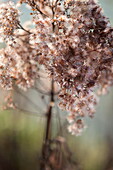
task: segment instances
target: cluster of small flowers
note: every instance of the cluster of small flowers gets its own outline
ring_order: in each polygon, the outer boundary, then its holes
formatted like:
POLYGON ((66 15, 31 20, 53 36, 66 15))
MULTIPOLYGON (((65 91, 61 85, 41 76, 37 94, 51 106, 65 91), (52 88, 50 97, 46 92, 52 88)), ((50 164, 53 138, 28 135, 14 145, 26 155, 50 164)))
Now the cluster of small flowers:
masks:
MULTIPOLYGON (((70 16, 68 17, 72 18, 72 23, 73 25, 71 29, 66 29, 67 31, 61 43, 59 43, 57 48, 58 52, 54 59, 54 68, 55 80, 59 83, 62 90, 60 96, 61 100, 60 105, 63 109, 68 110, 70 113, 67 120, 72 124, 68 127, 72 134, 78 134, 82 127, 77 125, 81 117, 81 119, 87 115, 93 117, 95 111, 94 107, 98 100, 95 94, 96 87, 97 88, 105 89, 113 84, 113 41, 113 29, 110 24, 107 18, 103 15, 102 8, 96 3, 92 0, 84 1, 73 1, 75 0, 69 2, 71 7, 70 16)), ((83 127, 85 127, 82 119, 81 124, 83 123, 83 127)))
POLYGON ((14 47, 9 46, 4 49, 1 49, 0 52, 0 85, 4 88, 8 90, 12 89, 14 85, 15 84, 21 88, 21 89, 25 90, 33 86, 35 81, 38 77, 38 67, 37 58, 37 54, 36 50, 30 47, 29 40, 29 36, 27 35, 25 35, 24 39, 19 39, 18 43, 16 43, 14 47))
POLYGON ((71 123, 68 127, 68 131, 73 135, 77 135, 76 136, 82 135, 81 134, 84 128, 85 130, 86 126, 83 121, 84 120, 79 119, 77 120, 72 124, 71 123))
POLYGON ((71 124, 68 129, 74 134, 78 135, 83 127, 85 127, 82 118, 86 116, 93 117, 96 108, 94 108, 98 101, 95 91, 96 88, 100 88, 102 90, 112 85, 113 83, 113 64, 112 60, 113 56, 113 29, 110 25, 109 21, 103 14, 102 8, 93 0, 82 1, 78 0, 72 0, 70 1, 64 1, 57 4, 54 14, 54 18, 41 18, 41 20, 35 17, 36 30, 37 32, 33 40, 33 35, 31 35, 32 45, 40 51, 40 63, 44 64, 48 69, 53 71, 55 81, 59 83, 61 89, 60 98, 60 107, 70 112, 70 113, 67 119, 71 124), (81 126, 78 126, 78 122, 80 122, 81 126))
POLYGON ((16 109, 16 105, 13 100, 13 96, 12 98, 13 94, 12 96, 12 91, 8 91, 10 92, 5 96, 3 108, 4 110, 9 109, 16 109))
MULTIPOLYGON (((68 129, 72 134, 79 135, 85 127, 83 120, 85 116, 93 117, 95 110, 95 106, 98 101, 96 94, 96 89, 100 89, 103 93, 109 86, 113 85, 113 29, 111 26, 109 21, 103 14, 102 8, 93 0, 57 0, 53 1, 43 0, 38 1, 32 0, 21 0, 20 3, 25 3, 29 5, 33 11, 33 23, 35 24, 35 28, 31 30, 29 36, 28 34, 27 40, 17 42, 14 47, 7 48, 2 52, 2 56, 0 59, 0 72, 1 82, 2 86, 6 87, 7 86, 12 87, 14 82, 22 88, 28 88, 32 86, 38 74, 37 63, 45 66, 54 79, 59 85, 61 91, 59 95, 60 101, 59 106, 63 109, 69 111, 69 115, 67 118, 70 124, 68 129), (50 12, 46 10, 51 9, 50 12)), ((14 22, 15 27, 11 26, 12 30, 17 28, 14 22)), ((14 18, 16 24, 18 17, 14 18)), ((1 21, 1 24, 3 28, 3 21, 1 21)))
POLYGON ((4 3, 0 4, 0 39, 1 41, 5 41, 11 43, 9 42, 13 43, 10 41, 14 40, 14 31, 16 31, 19 27, 19 22, 20 24, 19 17, 20 13, 16 6, 13 2, 9 1, 8 3, 4 3))

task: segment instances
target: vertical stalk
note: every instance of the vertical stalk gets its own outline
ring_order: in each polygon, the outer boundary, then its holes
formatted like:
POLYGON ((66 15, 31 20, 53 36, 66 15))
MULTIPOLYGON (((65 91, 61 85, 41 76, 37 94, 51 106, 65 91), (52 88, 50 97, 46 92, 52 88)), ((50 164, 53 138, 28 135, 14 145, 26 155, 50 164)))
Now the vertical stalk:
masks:
POLYGON ((40 168, 40 170, 46 170, 47 165, 48 161, 49 151, 50 148, 49 148, 51 137, 51 128, 52 114, 52 109, 54 102, 54 81, 52 78, 51 85, 50 100, 49 107, 48 105, 47 118, 45 133, 45 136, 44 143, 42 147, 42 160, 40 168))
POLYGON ((54 82, 52 78, 51 87, 50 100, 49 108, 48 109, 47 118, 46 131, 45 141, 48 141, 51 137, 51 125, 52 113, 52 109, 54 101, 54 82))
MULTIPOLYGON (((54 102, 54 81, 52 76, 51 85, 50 100, 50 101, 47 114, 47 121, 46 126, 45 137, 43 146, 42 151, 42 160, 43 158, 41 165, 41 170, 46 170, 47 168, 47 166, 46 166, 48 163, 49 149, 51 148, 49 148, 51 137, 51 129, 52 113, 52 109, 54 102)), ((53 20, 52 27, 53 32, 54 34, 55 27, 54 22, 53 20)), ((55 12, 54 13, 54 9, 52 6, 53 18, 54 20, 54 16, 55 12)), ((53 77, 53 73, 52 71, 52 75, 53 77)))

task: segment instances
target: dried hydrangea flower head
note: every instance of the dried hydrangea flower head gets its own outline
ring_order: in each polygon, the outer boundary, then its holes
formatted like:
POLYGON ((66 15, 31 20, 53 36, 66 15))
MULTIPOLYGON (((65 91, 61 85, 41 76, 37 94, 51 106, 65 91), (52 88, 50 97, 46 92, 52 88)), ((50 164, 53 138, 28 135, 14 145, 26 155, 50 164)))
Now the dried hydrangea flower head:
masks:
MULTIPOLYGON (((95 0, 56 0, 52 1, 44 0, 22 0, 19 2, 28 4, 32 10, 32 20, 35 26, 35 28, 30 31, 29 38, 29 47, 26 48, 34 49, 33 55, 30 56, 35 60, 34 54, 36 56, 37 64, 44 65, 49 72, 52 76, 54 80, 58 83, 61 91, 59 95, 60 101, 59 106, 63 109, 68 111, 69 115, 67 118, 70 124, 68 128, 72 134, 79 135, 85 127, 83 120, 85 116, 93 117, 95 112, 95 106, 98 101, 96 93, 96 89, 100 89, 102 92, 110 86, 113 85, 113 29, 110 24, 109 20, 104 16, 102 9, 95 0)), ((21 62, 23 62, 24 58, 21 50, 21 62)), ((3 73, 7 75, 6 72, 2 72, 1 75, 2 78, 3 73)), ((21 81, 17 84, 21 86, 21 81)), ((31 87, 32 83, 30 85, 25 87, 31 87)), ((17 76, 18 82, 20 77, 17 76)), ((33 80, 37 77, 34 76, 32 80, 33 80)), ((6 65, 2 67, 5 69, 6 65)), ((10 64, 9 68, 13 66, 10 64)), ((32 74, 35 75, 36 71, 32 74)), ((25 53, 25 49, 22 51, 25 53)), ((24 67, 21 64, 20 67, 24 67)), ((15 51, 14 49, 11 50, 15 51)))
MULTIPOLYGON (((112 66, 113 48, 113 29, 110 25, 109 21, 103 14, 102 9, 96 2, 92 0, 84 1, 78 1, 73 0, 69 1, 63 1, 58 4, 54 13, 54 19, 40 19, 35 16, 35 23, 37 32, 36 36, 31 35, 31 41, 32 45, 40 51, 40 62, 46 66, 50 71, 54 69, 54 77, 55 81, 59 83, 61 89, 60 98, 60 104, 61 108, 70 112, 68 120, 71 124, 69 128, 70 132, 72 126, 72 134, 78 134, 76 128, 82 126, 78 126, 79 119, 87 116, 93 117, 95 110, 94 106, 97 104, 98 100, 95 91, 96 87, 103 89, 108 86, 108 87, 112 84, 113 78, 112 66), (54 22, 54 32, 52 28, 54 22), (42 28, 44 30, 41 32, 42 28)), ((81 124, 84 123, 82 119, 81 124)))

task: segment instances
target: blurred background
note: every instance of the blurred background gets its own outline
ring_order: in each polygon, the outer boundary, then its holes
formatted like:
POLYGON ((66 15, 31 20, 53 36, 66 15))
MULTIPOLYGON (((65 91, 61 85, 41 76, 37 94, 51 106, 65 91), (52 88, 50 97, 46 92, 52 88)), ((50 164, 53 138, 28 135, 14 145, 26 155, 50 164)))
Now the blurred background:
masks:
MULTIPOLYGON (((0 123, 0 170, 39 170, 41 157, 44 134, 46 117, 45 118, 46 107, 49 97, 45 97, 40 94, 38 90, 30 90, 25 93, 21 92, 20 90, 16 89, 14 96, 15 100, 19 105, 20 110, 2 110, 3 99, 7 92, 0 91, 1 98, 0 123), (26 110, 27 107, 28 113, 26 110)), ((97 111, 94 118, 87 120, 88 128, 83 132, 82 136, 78 137, 72 136, 67 131, 63 132, 72 155, 73 159, 79 163, 82 170, 113 170, 113 88, 111 88, 108 94, 101 97, 99 103, 97 107, 97 111)), ((104 10, 104 14, 109 17, 112 25, 113 25, 113 0, 98 0, 104 10)), ((65 113, 58 111, 56 107, 53 113, 59 113, 61 122, 60 123, 54 114, 52 127, 53 129, 53 137, 57 135, 59 129, 58 128, 59 124, 65 127, 65 113)), ((21 18, 23 23, 30 18, 28 9, 23 5, 21 9, 22 10, 22 14, 21 18)), ((49 86, 45 88, 49 88, 49 86)))

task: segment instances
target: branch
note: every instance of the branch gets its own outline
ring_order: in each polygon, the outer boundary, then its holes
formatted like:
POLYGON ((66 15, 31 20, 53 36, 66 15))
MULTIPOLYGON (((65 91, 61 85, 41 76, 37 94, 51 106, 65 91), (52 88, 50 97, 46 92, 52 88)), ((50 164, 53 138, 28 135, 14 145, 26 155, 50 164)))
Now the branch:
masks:
POLYGON ((20 28, 18 29, 21 29, 28 33, 29 34, 33 34, 31 32, 27 30, 19 23, 20 24, 18 24, 20 28))
POLYGON ((41 113, 39 116, 39 113, 34 111, 29 111, 25 109, 16 107, 17 110, 24 113, 32 115, 31 114, 34 116, 40 117, 45 116, 45 113, 41 113))
POLYGON ((44 95, 46 95, 50 96, 50 92, 45 92, 39 88, 37 87, 35 87, 31 89, 35 90, 40 93, 44 95))
POLYGON ((49 17, 47 15, 42 12, 39 8, 39 7, 34 1, 34 0, 32 2, 34 7, 42 16, 47 17, 49 17))
POLYGON ((30 103, 37 109, 41 111, 42 110, 38 107, 40 106, 38 106, 28 97, 18 90, 16 89, 15 91, 22 96, 30 103))

